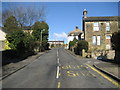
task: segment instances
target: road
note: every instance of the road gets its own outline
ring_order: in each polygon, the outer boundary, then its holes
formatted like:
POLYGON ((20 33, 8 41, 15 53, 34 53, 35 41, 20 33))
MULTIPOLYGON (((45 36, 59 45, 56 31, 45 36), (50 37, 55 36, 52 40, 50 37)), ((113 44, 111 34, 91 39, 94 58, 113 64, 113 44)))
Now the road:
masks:
POLYGON ((92 62, 92 58, 91 60, 76 57, 67 52, 65 49, 61 48, 55 48, 57 49, 53 49, 46 53, 41 56, 33 62, 24 68, 6 78, 2 81, 2 87, 5 88, 117 88, 117 87, 114 82, 116 82, 115 81, 108 77, 96 71, 95 70, 92 66, 90 62, 92 62))

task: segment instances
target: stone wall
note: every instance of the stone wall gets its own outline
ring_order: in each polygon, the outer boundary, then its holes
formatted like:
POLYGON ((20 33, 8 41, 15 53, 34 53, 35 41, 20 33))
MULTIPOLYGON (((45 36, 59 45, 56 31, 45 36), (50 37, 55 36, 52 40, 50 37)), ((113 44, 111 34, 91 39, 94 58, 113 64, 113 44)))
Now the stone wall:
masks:
MULTIPOLYGON (((106 41, 107 42, 106 38, 107 34, 108 36, 112 36, 112 33, 117 31, 118 29, 118 22, 116 21, 110 21, 110 31, 106 31, 106 22, 108 21, 98 21, 99 23, 99 31, 94 31, 93 28, 94 21, 90 22, 85 22, 85 27, 84 25, 85 29, 84 33, 85 35, 85 40, 88 41, 89 45, 89 49, 90 51, 99 50, 106 50, 106 43, 107 45, 106 41), (100 41, 101 45, 93 45, 92 40, 92 36, 100 36, 100 41)), ((109 44, 111 44, 110 42, 109 44)))
POLYGON ((85 53, 86 57, 90 57, 90 56, 95 59, 98 59, 96 58, 101 57, 103 59, 112 59, 113 60, 115 56, 115 51, 113 50, 108 50, 104 51, 100 50, 96 50, 96 51, 86 53, 86 55, 85 53))

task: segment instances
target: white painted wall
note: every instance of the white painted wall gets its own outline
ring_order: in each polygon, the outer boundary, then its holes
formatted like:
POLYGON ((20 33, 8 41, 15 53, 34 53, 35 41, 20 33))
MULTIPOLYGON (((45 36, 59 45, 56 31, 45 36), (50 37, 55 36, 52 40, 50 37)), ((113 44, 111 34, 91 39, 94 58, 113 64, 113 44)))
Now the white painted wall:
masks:
POLYGON ((73 41, 74 37, 75 36, 68 36, 68 45, 70 41, 73 41))
POLYGON ((0 51, 4 50, 4 41, 6 40, 5 36, 6 38, 6 33, 2 31, 1 26, 0 28, 0 51))
POLYGON ((6 40, 5 35, 6 37, 6 33, 2 31, 1 27, 0 30, 0 41, 2 41, 6 40))

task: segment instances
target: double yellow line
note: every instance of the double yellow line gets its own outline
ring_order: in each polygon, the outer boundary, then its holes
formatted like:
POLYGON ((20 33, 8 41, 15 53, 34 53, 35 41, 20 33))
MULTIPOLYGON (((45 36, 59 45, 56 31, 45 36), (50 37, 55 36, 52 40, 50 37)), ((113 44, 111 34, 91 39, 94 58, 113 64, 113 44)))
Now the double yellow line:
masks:
POLYGON ((95 71, 106 79, 111 82, 115 85, 120 88, 120 84, 118 82, 114 81, 113 80, 102 73, 98 71, 98 70, 87 64, 86 63, 87 66, 91 68, 91 69, 95 71))
POLYGON ((59 81, 58 84, 57 88, 60 88, 61 84, 59 81))

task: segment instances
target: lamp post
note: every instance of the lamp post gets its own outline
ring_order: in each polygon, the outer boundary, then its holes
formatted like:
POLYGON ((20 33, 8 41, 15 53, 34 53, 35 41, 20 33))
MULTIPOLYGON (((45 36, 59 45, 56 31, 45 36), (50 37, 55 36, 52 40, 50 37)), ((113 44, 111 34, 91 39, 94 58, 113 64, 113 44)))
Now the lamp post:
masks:
MULTIPOLYGON (((42 30, 41 31, 41 41, 40 45, 42 48, 42 32, 46 30, 44 29, 42 30)), ((42 51, 41 48, 40 51, 42 51)))

